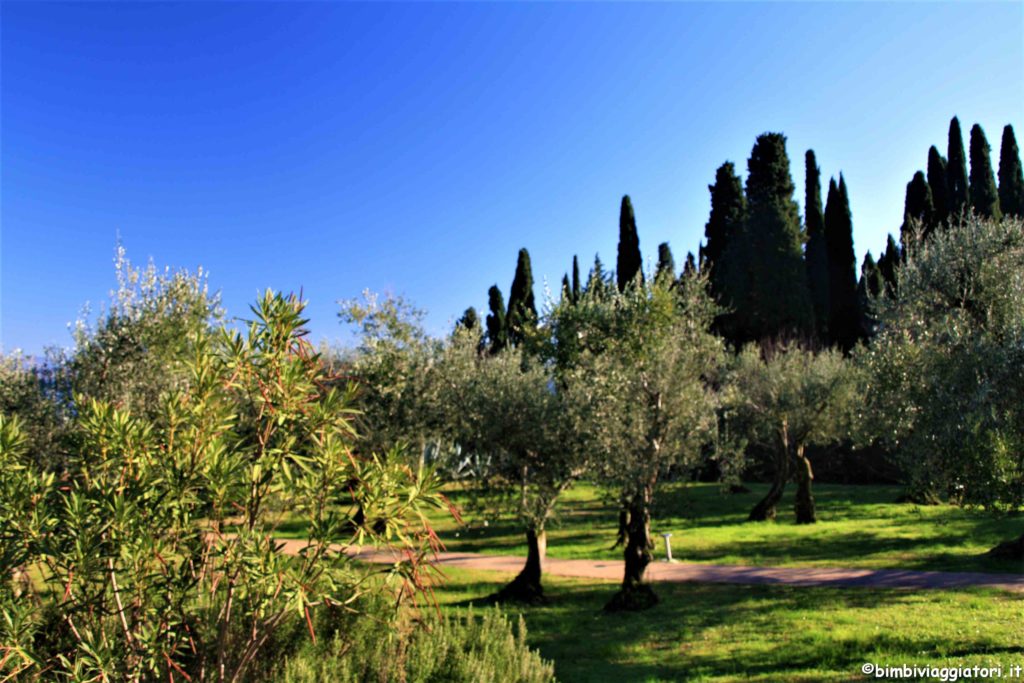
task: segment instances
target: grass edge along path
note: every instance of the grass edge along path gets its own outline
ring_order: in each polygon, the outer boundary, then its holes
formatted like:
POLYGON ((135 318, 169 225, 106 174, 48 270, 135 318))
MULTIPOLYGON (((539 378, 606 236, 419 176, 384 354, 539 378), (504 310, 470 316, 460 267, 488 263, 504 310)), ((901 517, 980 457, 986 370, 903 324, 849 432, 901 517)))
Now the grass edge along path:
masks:
MULTIPOLYGON (((648 566, 647 579, 652 582, 682 583, 686 582, 728 584, 882 588, 891 589, 934 589, 945 590, 970 587, 989 588, 1024 593, 1024 576, 970 572, 945 572, 891 569, 863 569, 784 567, 760 567, 655 561, 648 566)), ((616 581, 623 577, 622 561, 547 558, 543 570, 548 575, 616 581)), ((453 552, 439 552, 435 562, 440 567, 517 573, 526 560, 520 557, 453 552)), ((378 564, 392 564, 402 560, 402 556, 393 552, 341 545, 332 547, 360 561, 378 564)), ((277 539, 285 554, 296 555, 306 544, 299 539, 277 539)))

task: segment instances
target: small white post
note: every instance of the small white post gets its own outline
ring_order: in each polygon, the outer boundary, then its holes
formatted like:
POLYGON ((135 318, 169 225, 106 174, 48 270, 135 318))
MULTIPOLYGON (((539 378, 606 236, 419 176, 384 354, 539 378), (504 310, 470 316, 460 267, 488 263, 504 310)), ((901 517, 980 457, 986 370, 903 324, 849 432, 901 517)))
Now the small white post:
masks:
POLYGON ((664 561, 667 562, 673 562, 670 540, 672 533, 661 533, 665 541, 666 557, 664 561))

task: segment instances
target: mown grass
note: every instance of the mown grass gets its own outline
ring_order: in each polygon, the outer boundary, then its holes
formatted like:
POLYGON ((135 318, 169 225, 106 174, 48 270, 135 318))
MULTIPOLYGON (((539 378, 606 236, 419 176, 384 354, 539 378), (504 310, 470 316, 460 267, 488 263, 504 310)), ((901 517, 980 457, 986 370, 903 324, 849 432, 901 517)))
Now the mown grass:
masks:
MULTIPOLYGON (((617 586, 612 583, 546 577, 550 606, 506 610, 525 614, 529 644, 554 661, 559 681, 841 681, 869 679, 861 674, 861 665, 1004 666, 1024 663, 1024 596, 987 590, 910 592, 892 590, 686 584, 656 584, 661 603, 647 612, 606 614, 600 610, 617 586)), ((437 600, 445 608, 466 605, 494 592, 510 576, 497 573, 445 569, 446 581, 436 589, 437 600)))
MULTIPOLYGON (((903 491, 899 486, 857 486, 819 485, 814 488, 820 522, 813 525, 796 525, 793 520, 793 492, 791 486, 779 508, 777 522, 747 523, 749 510, 765 491, 765 485, 750 485, 751 493, 725 495, 716 484, 667 483, 660 488, 652 525, 659 558, 665 553, 660 532, 670 532, 674 558, 694 562, 744 565, 873 568, 1024 573, 1024 562, 995 561, 984 555, 993 545, 1024 533, 1024 515, 1001 515, 949 505, 925 506, 895 502, 903 491)), ((564 494, 548 533, 548 555, 557 558, 618 559, 622 550, 612 549, 617 533, 617 510, 612 496, 591 485, 582 483, 564 494)), ((447 513, 437 513, 432 520, 448 550, 507 555, 526 555, 522 529, 512 516, 499 514, 493 500, 480 497, 463 488, 451 487, 445 492, 462 512, 461 526, 447 513)), ((285 523, 278 530, 283 537, 303 537, 304 529, 299 525, 285 523)))

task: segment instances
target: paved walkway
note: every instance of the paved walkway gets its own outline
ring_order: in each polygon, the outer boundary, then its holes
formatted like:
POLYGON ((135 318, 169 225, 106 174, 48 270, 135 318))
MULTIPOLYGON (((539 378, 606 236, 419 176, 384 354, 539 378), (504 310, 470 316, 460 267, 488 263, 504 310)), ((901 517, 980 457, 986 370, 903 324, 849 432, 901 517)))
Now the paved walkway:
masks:
MULTIPOLYGON (((887 569, 804 568, 800 567, 756 567, 657 561, 648 566, 647 577, 652 582, 691 582, 737 584, 770 584, 798 586, 862 587, 912 589, 952 589, 968 587, 987 587, 1024 593, 1024 575, 922 571, 887 569)), ((547 558, 543 568, 548 575, 616 581, 623 577, 622 561, 547 558)), ((523 567, 524 558, 471 553, 443 552, 438 554, 437 565, 448 567, 516 573, 523 567)), ((400 558, 393 553, 373 550, 350 548, 348 554, 363 561, 388 564, 400 558)), ((295 554, 306 543, 299 540, 283 540, 285 553, 295 554)))

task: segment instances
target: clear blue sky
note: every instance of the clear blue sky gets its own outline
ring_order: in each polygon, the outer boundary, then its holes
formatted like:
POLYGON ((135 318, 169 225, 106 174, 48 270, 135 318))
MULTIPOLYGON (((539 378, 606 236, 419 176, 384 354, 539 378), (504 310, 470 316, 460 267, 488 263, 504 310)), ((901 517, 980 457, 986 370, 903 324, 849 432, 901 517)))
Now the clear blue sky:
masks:
POLYGON ((844 172, 850 189, 858 255, 879 249, 901 221, 905 185, 935 143, 944 151, 949 117, 983 125, 997 155, 1001 127, 1010 122, 1024 136, 1024 3, 775 4, 251 3, 5 3, 0 4, 2 189, 2 346, 36 353, 48 344, 70 344, 66 327, 86 300, 100 304, 114 284, 112 261, 117 233, 134 262, 207 269, 231 314, 242 314, 259 289, 305 290, 315 338, 341 338, 336 299, 356 296, 363 288, 404 294, 429 311, 432 331, 440 332, 470 304, 485 309, 487 287, 496 282, 507 295, 519 247, 530 248, 540 298, 544 276, 556 288, 574 253, 588 266, 597 252, 614 264, 619 198, 632 195, 645 259, 653 261, 660 241, 670 241, 680 265, 688 249, 696 251, 709 208, 707 186, 720 162, 732 159, 742 170, 756 135, 769 130, 787 133, 799 200, 802 196, 802 154, 815 148, 824 178, 844 172))

